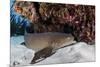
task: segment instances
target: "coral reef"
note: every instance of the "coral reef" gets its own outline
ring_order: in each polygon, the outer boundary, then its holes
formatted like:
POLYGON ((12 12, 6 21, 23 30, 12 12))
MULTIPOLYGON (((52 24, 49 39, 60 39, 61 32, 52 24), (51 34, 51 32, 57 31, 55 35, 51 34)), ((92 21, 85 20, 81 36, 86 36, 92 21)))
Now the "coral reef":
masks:
POLYGON ((31 21, 31 28, 29 28, 34 30, 34 33, 49 32, 59 32, 68 33, 72 34, 75 38, 75 40, 80 41, 87 42, 85 43, 93 44, 95 41, 95 6, 91 5, 83 5, 69 4, 65 4, 53 3, 37 2, 20 1, 16 1, 13 7, 15 11, 31 21))

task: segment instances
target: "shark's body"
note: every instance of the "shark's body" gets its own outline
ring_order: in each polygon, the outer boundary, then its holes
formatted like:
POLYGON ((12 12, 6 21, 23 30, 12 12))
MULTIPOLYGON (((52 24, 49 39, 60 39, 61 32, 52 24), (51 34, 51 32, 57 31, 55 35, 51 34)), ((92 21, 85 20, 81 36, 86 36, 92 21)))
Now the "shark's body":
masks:
POLYGON ((47 33, 43 33, 29 34, 25 34, 24 39, 25 39, 25 43, 26 47, 27 47, 36 51, 36 55, 35 53, 36 56, 33 58, 32 63, 35 63, 35 59, 36 60, 42 57, 43 59, 43 57, 46 58, 46 57, 51 55, 52 53, 56 52, 56 50, 65 46, 67 46, 71 44, 75 43, 74 38, 72 35, 63 33, 58 33, 54 32, 56 33, 49 32, 47 33))
POLYGON ((45 48, 50 46, 51 47, 55 49, 57 49, 65 46, 68 45, 72 44, 74 41, 74 37, 73 36, 69 34, 59 33, 52 33, 48 32, 50 33, 42 33, 30 34, 26 34, 24 38, 25 38, 25 41, 26 47, 30 48, 36 51, 36 52, 41 50, 45 48), (66 43, 66 44, 65 45, 65 43, 66 43))

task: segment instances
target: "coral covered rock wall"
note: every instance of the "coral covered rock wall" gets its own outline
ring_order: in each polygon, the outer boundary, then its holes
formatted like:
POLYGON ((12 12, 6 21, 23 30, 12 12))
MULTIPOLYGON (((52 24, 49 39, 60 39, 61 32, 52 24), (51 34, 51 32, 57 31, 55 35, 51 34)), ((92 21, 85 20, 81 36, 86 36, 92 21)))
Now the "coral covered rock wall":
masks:
POLYGON ((58 32, 69 33, 73 35, 77 41, 82 41, 87 43, 92 44, 95 42, 95 6, 91 5, 81 5, 71 4, 67 4, 51 3, 36 2, 20 1, 16 1, 13 7, 16 12, 22 15, 22 17, 24 17, 30 20, 31 22, 31 27, 30 29, 34 30, 34 33, 49 32, 58 32))

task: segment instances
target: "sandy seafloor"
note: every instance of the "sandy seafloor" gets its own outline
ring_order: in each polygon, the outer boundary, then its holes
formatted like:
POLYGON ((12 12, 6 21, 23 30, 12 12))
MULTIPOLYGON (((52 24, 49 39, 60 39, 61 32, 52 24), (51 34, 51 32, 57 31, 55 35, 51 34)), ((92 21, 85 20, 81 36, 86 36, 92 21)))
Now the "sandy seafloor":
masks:
MULTIPOLYGON (((61 63, 59 64, 63 63, 61 64, 66 63, 73 63, 88 62, 94 62, 95 60, 95 45, 87 45, 87 44, 83 42, 80 42, 71 46, 66 47, 59 49, 56 53, 40 62, 39 62, 35 64, 32 65, 37 65, 52 64, 57 64, 61 63)), ((35 51, 27 48, 28 47, 26 47, 22 45, 19 44, 23 42, 24 42, 24 37, 22 36, 14 36, 16 37, 11 37, 11 50, 10 54, 11 52, 10 61, 11 63, 9 64, 13 67, 13 65, 18 66, 18 67, 21 66, 21 67, 27 65, 31 65, 30 63, 32 59, 34 56, 35 51)))

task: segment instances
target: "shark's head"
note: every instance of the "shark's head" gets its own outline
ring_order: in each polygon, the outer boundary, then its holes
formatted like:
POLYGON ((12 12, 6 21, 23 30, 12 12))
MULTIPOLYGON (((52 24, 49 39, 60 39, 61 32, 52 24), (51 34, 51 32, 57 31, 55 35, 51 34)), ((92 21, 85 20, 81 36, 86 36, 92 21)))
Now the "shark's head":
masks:
POLYGON ((67 35, 69 36, 64 39, 62 47, 69 46, 76 43, 75 39, 74 41, 74 36, 70 35, 67 35))
POLYGON ((52 47, 56 47, 54 48, 57 49, 61 48, 75 44, 77 42, 74 40, 74 36, 73 36, 70 34, 66 34, 62 35, 59 39, 57 39, 54 41, 53 39, 53 43, 50 43, 54 46, 52 47), (56 40, 57 40, 58 41, 56 41, 56 40))

